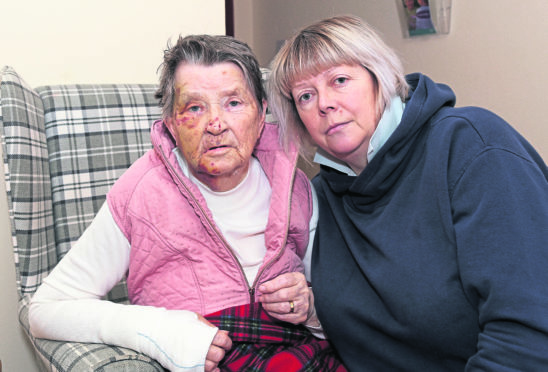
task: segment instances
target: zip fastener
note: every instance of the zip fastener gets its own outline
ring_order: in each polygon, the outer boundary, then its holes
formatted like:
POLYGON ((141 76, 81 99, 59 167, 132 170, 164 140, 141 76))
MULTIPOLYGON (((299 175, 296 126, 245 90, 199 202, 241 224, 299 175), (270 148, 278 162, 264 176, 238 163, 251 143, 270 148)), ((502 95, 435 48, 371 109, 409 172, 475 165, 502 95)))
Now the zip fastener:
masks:
MULTIPOLYGON (((207 216, 204 210, 192 193, 186 186, 169 161, 163 151, 162 144, 157 144, 161 155, 172 173, 178 180, 192 198, 206 220, 210 226, 222 242, 225 247, 229 252, 238 266, 243 277, 245 283, 247 287, 250 298, 250 303, 255 303, 255 294, 257 282, 264 271, 272 266, 279 258, 283 253, 285 251, 288 233, 288 229, 285 230, 281 248, 277 254, 258 272, 252 285, 250 286, 245 275, 245 273, 241 264, 226 241, 223 236, 212 222, 207 216)), ((290 192, 287 211, 286 220, 289 223, 291 209, 292 193, 290 192)), ((293 185, 296 172, 296 163, 295 161, 291 176, 290 185, 293 185)))
POLYGON ((229 252, 238 266, 242 275, 250 296, 250 302, 253 303, 254 301, 254 294, 255 290, 254 287, 250 287, 241 264, 233 252, 228 243, 224 238, 222 234, 218 231, 215 225, 208 217, 205 211, 200 204, 196 199, 193 194, 184 183, 171 164, 168 160, 166 156, 163 151, 162 145, 158 144, 159 151, 166 164, 168 165, 168 168, 171 172, 179 181, 193 200, 200 210, 203 216, 206 220, 211 228, 216 234, 222 242, 225 247, 229 252))
MULTIPOLYGON (((253 291, 251 295, 254 303, 254 298, 255 290, 257 283, 260 277, 264 271, 272 266, 279 258, 283 253, 285 251, 288 233, 289 228, 287 228, 284 233, 284 236, 281 248, 277 254, 277 255, 272 258, 257 274, 252 286, 251 290, 253 291)), ((293 194, 290 191, 289 195, 288 206, 287 211, 286 220, 289 224, 291 209, 291 203, 293 194)), ((295 166, 293 168, 292 174, 291 176, 290 185, 293 185, 294 180, 296 172, 296 162, 294 162, 295 166)))

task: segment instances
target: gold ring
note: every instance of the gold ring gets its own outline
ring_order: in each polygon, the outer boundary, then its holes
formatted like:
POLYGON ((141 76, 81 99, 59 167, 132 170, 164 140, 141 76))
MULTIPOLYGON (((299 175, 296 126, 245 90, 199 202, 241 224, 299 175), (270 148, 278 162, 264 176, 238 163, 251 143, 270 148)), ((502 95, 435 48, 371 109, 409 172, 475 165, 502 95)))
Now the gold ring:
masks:
POLYGON ((289 301, 290 309, 289 313, 294 313, 295 311, 294 301, 289 301))

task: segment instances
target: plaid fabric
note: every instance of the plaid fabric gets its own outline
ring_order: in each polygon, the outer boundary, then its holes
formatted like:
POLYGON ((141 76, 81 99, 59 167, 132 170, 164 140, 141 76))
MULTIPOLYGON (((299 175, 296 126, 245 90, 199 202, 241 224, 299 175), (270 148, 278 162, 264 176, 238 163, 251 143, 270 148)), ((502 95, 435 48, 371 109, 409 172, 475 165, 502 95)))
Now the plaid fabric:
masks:
MULTIPOLYGON (((106 194, 112 185, 131 164, 150 148, 150 124, 162 114, 153 96, 156 86, 152 85, 56 85, 36 88, 44 104, 45 127, 49 157, 57 256, 61 258, 81 235, 105 200, 106 194)), ((112 289, 108 296, 110 300, 117 302, 127 302, 127 289, 124 281, 112 289)))
POLYGON ((210 322, 223 330, 227 330, 233 342, 233 348, 220 363, 219 368, 223 371, 260 371, 271 372, 322 371, 345 372, 346 370, 331 347, 328 341, 316 339, 304 327, 278 321, 272 318, 265 312, 260 303, 256 303, 229 308, 206 316, 210 322))
POLYGON ((160 110, 153 96, 156 87, 152 85, 61 85, 36 88, 44 104, 45 125, 50 164, 53 204, 58 255, 63 256, 91 221, 102 204, 110 187, 132 163, 150 148, 150 124, 160 116, 160 110))
POLYGON ((8 197, 8 206, 11 223, 12 239, 15 259, 17 287, 20 297, 35 292, 42 280, 59 261, 55 251, 55 244, 49 163, 44 124, 43 104, 40 98, 17 74, 13 69, 6 67, 1 70, 0 101, 0 128, 2 135, 2 144, 5 178, 8 197))
POLYGON ((165 372, 163 368, 158 362, 143 354, 137 353, 130 349, 102 344, 63 342, 41 339, 36 339, 31 336, 28 330, 28 306, 30 299, 30 295, 22 299, 19 317, 21 324, 29 336, 35 348, 37 356, 48 371, 57 372, 80 372, 84 371, 105 372, 165 372))
MULTIPOLYGON (((110 186, 130 164, 150 147, 149 128, 153 120, 161 115, 153 96, 154 85, 48 86, 32 89, 9 66, 0 70, 0 128, 8 203, 16 268, 17 287, 20 298, 19 320, 33 344, 46 369, 52 371, 163 371, 162 367, 151 358, 128 349, 98 344, 72 343, 33 339, 29 332, 28 305, 31 296, 49 273, 87 226, 102 203, 110 186)), ((109 293, 109 299, 116 301, 127 301, 127 290, 123 281, 109 293)))

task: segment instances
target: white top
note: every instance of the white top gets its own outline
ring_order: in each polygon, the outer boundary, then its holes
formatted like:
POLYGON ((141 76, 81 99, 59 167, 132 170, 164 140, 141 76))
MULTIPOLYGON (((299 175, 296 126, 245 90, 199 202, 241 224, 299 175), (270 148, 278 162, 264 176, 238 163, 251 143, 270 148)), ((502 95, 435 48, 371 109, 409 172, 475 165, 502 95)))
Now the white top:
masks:
POLYGON ((186 163, 177 151, 177 157, 185 175, 197 185, 204 197, 208 206, 212 211, 214 220, 242 266, 248 282, 251 287, 266 253, 266 247, 264 243, 264 234, 268 218, 271 192, 271 187, 267 177, 257 159, 252 157, 249 171, 243 181, 232 190, 221 192, 216 192, 212 190, 192 175, 188 170, 186 163), (250 178, 250 174, 257 175, 250 178))

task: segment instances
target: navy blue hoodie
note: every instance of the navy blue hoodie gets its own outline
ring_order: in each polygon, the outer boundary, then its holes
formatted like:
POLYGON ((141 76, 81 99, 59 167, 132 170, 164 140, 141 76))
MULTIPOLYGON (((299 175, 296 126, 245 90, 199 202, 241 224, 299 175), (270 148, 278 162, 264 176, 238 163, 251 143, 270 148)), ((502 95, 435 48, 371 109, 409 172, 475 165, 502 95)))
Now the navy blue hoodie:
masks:
POLYGON ((323 166, 313 183, 318 193, 320 215, 313 253, 312 278, 318 315, 325 330, 350 371, 461 371, 465 370, 516 371, 539 371, 548 369, 548 169, 538 154, 519 134, 500 118, 489 111, 473 107, 455 108, 455 95, 449 87, 435 83, 424 75, 414 74, 407 77, 412 88, 400 125, 361 174, 354 178, 323 166))

